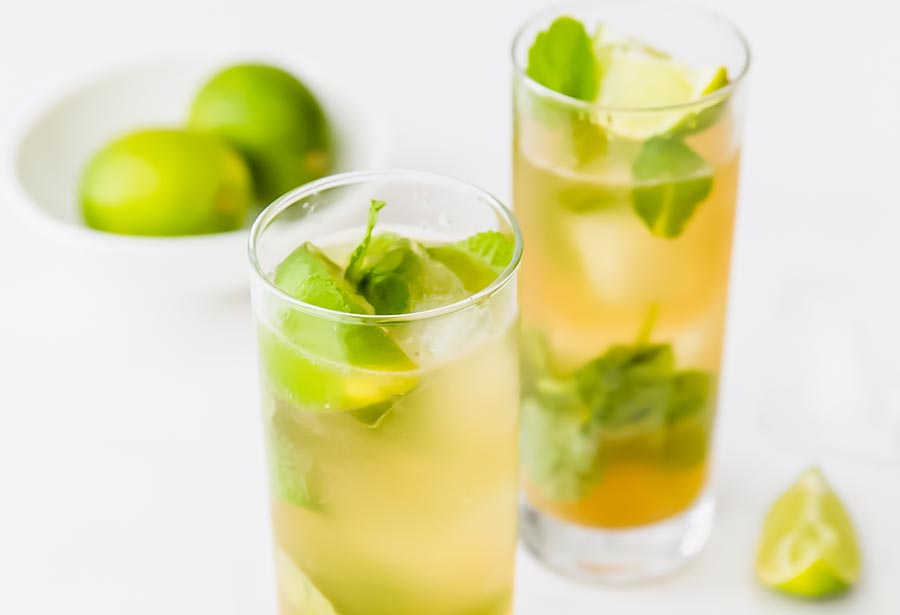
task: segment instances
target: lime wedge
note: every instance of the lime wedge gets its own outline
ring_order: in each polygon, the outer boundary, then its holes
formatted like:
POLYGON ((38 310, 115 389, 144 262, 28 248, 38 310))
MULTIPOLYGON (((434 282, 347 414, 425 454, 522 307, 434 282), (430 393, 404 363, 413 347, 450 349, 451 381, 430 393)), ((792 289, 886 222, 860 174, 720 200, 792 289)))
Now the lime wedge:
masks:
POLYGON ((322 471, 309 449, 306 432, 298 422, 285 412, 276 412, 272 417, 267 430, 271 493, 278 499, 296 506, 319 512, 324 511, 322 471))
MULTIPOLYGON (((285 310, 271 331, 261 326, 260 335, 264 372, 275 389, 286 399, 314 409, 353 410, 369 406, 406 392, 415 385, 415 377, 408 373, 415 365, 382 327, 341 323, 295 310, 285 310)), ((373 314, 373 307, 344 279, 341 269, 314 246, 308 243, 300 246, 279 265, 274 276, 275 284, 289 294, 312 305, 348 313, 373 314)))
POLYGON ((488 286, 505 269, 512 259, 514 251, 514 242, 512 237, 498 231, 486 231, 471 236, 453 244, 431 246, 427 248, 429 255, 453 271, 462 281, 467 292, 473 294, 488 286))
POLYGON ((280 596, 284 606, 288 607, 290 613, 302 613, 306 615, 338 615, 330 602, 315 586, 293 561, 289 555, 279 548, 275 557, 275 566, 280 596))
POLYGON ((767 515, 762 532, 756 567, 757 575, 763 584, 792 595, 809 598, 823 598, 844 592, 858 580, 860 569, 860 556, 854 531, 847 512, 818 469, 814 468, 805 473, 775 504, 767 515))
MULTIPOLYGON (((617 37, 601 26, 594 37, 594 49, 601 77, 597 102, 605 107, 636 109, 672 106, 692 102, 729 84, 725 67, 696 70, 682 64, 656 49, 633 39, 617 37)), ((714 101, 699 109, 650 112, 615 111, 601 115, 598 120, 607 130, 622 137, 640 140, 678 130, 687 124, 693 127, 697 125, 695 116, 719 101, 714 101)))

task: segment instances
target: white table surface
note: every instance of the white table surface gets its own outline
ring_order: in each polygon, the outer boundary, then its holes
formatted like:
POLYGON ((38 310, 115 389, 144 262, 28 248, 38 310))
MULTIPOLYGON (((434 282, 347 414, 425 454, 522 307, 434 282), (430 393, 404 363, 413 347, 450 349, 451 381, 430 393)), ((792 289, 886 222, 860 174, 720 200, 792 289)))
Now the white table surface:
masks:
MULTIPOLYGON (((900 433, 869 426, 883 445, 850 451, 830 449, 787 420, 779 438, 762 427, 762 415, 803 411, 814 420, 816 409, 771 396, 772 382, 790 380, 794 352, 798 373, 809 363, 802 350, 834 359, 816 401, 856 368, 838 342, 847 331, 866 330, 867 389, 841 388, 862 406, 897 398, 897 325, 897 279, 900 148, 900 40, 896 5, 874 0, 834 3, 792 0, 721 0, 714 4, 744 27, 755 49, 724 391, 716 457, 720 515, 708 548, 692 566, 665 581, 638 587, 607 589, 575 585, 547 572, 523 551, 518 560, 517 615, 618 613, 886 615, 900 611, 900 530, 900 433), (857 590, 842 600, 815 604, 790 601, 759 588, 752 579, 752 558, 762 514, 781 488, 812 462, 822 465, 852 509, 864 551, 865 575, 857 590), (800 318, 824 305, 826 326, 801 326, 801 343, 782 344, 799 320, 784 321, 779 306, 795 289, 818 289, 800 301, 800 318), (882 319, 854 321, 856 300, 875 307, 882 319)), ((112 287, 86 270, 78 255, 24 226, 0 202, 0 614, 252 614, 274 612, 252 334, 245 300, 160 299, 112 287)), ((429 169, 460 176, 508 197, 510 116, 508 48, 515 26, 543 3, 538 0, 372 1, 80 0, 0 0, 0 145, 6 149, 23 116, 48 95, 105 65, 161 54, 263 52, 311 57, 341 71, 381 104, 393 124, 395 166, 429 169)), ((883 417, 897 408, 877 406, 872 412, 883 417)))

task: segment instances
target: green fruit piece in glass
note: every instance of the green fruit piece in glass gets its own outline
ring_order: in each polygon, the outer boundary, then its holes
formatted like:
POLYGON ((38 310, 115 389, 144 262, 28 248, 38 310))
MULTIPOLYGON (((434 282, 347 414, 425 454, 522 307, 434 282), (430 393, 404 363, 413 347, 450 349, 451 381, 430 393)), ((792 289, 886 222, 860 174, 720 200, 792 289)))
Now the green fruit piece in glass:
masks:
POLYGON ((117 139, 96 153, 87 166, 81 179, 80 196, 83 217, 88 226, 100 230, 129 235, 166 236, 201 234, 234 230, 243 226, 252 202, 252 182, 249 170, 241 157, 225 142, 216 136, 176 129, 158 129, 136 132, 117 139))
MULTIPOLYGON (((286 399, 313 409, 359 409, 390 399, 411 389, 415 384, 415 376, 408 372, 416 367, 383 327, 342 322, 298 310, 285 311, 276 326, 279 333, 261 331, 262 359, 273 387, 286 399), (396 372, 396 376, 390 377, 383 372, 396 372)), ((373 308, 344 278, 341 269, 314 246, 308 243, 300 246, 280 264, 275 273, 274 284, 287 293, 308 304, 348 314, 374 314, 373 308)))
POLYGON ((514 242, 512 237, 497 231, 484 231, 453 244, 431 246, 427 248, 429 255, 453 271, 462 281, 469 293, 473 294, 489 286, 509 264, 514 254, 514 242))
POLYGON ((232 66, 218 73, 204 85, 195 98, 190 113, 189 126, 196 129, 213 132, 224 137, 241 150, 249 162, 254 175, 258 198, 266 202, 302 184, 327 174, 331 164, 329 129, 324 113, 312 93, 292 75, 278 68, 264 65, 247 64, 232 66))

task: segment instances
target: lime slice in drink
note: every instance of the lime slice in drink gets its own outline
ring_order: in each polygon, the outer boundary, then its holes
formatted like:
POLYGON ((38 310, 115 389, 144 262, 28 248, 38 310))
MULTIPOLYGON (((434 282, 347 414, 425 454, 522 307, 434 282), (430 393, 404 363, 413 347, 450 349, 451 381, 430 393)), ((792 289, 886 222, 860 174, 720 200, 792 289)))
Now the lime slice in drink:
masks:
MULTIPOLYGON (((594 39, 594 49, 601 76, 601 80, 597 102, 604 107, 635 109, 665 107, 687 103, 701 98, 728 84, 727 70, 723 67, 697 70, 683 65, 662 52, 633 39, 616 37, 600 26, 594 39)), ((697 122, 695 116, 719 101, 711 101, 707 106, 687 111, 683 109, 654 111, 613 111, 601 114, 597 119, 610 132, 622 137, 640 140, 690 127, 696 129, 697 122)))
MULTIPOLYGON (((416 366, 382 327, 341 322, 325 317, 310 314, 299 310, 282 310, 272 332, 261 328, 262 357, 265 373, 276 390, 288 400, 304 405, 333 410, 354 410, 384 401, 412 389, 416 379, 408 372, 416 366)), ((279 265, 274 276, 276 286, 302 301, 320 307, 352 314, 373 314, 373 308, 344 278, 341 269, 314 246, 307 243, 300 246, 279 265)))
POLYGON ((493 282, 512 260, 514 249, 513 237, 498 231, 484 231, 452 244, 432 246, 427 248, 429 255, 453 271, 462 281, 467 292, 473 294, 483 289, 493 282))
POLYGON ((275 559, 275 566, 280 592, 280 597, 284 607, 288 607, 290 613, 302 613, 306 615, 338 615, 330 602, 318 589, 283 550, 277 549, 275 559))
POLYGON ((756 565, 757 576, 763 584, 792 595, 809 598, 821 598, 844 592, 858 580, 860 569, 860 556, 854 531, 850 519, 839 499, 829 486, 821 472, 815 468, 808 471, 775 503, 765 520, 756 565))

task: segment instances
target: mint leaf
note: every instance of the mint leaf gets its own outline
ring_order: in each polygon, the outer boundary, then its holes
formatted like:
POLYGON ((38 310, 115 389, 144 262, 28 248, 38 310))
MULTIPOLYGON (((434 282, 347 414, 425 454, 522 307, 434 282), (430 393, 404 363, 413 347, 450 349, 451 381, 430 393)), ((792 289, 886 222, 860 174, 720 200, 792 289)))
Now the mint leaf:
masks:
POLYGON ((632 167, 632 174, 637 183, 632 192, 632 200, 635 211, 654 235, 664 238, 675 238, 680 236, 696 209, 711 193, 713 182, 712 171, 701 157, 681 141, 672 137, 654 137, 645 142, 632 167))
POLYGON ((523 396, 521 408, 521 456, 530 482, 547 497, 560 501, 576 500, 584 496, 602 475, 602 465, 600 460, 601 426, 592 417, 590 410, 580 398, 574 378, 559 373, 554 367, 546 341, 538 330, 526 329, 522 331, 520 343, 523 396))
POLYGON ((669 423, 673 423, 696 414, 706 406, 712 389, 712 379, 708 373, 697 370, 690 370, 677 373, 673 376, 671 398, 667 408, 666 416, 669 423))
POLYGON ((528 64, 526 72, 531 79, 550 89, 570 97, 586 101, 594 100, 599 84, 599 75, 593 51, 591 39, 582 23, 570 17, 559 17, 544 31, 538 34, 528 53, 528 64))
POLYGON ((696 370, 675 371, 675 360, 671 345, 639 343, 631 346, 619 345, 611 347, 604 355, 579 368, 574 375, 580 397, 592 412, 593 419, 605 428, 612 429, 641 425, 651 429, 658 429, 697 414, 705 408, 710 397, 711 377, 707 373, 696 370))
POLYGON ((590 414, 580 400, 573 382, 544 381, 536 386, 541 392, 523 399, 521 410, 521 454, 530 481, 547 497, 560 501, 576 500, 584 496, 591 486, 599 480, 602 472, 599 454, 601 442, 598 424, 590 420, 590 414))
MULTIPOLYGON (((578 369, 569 377, 550 377, 546 354, 539 339, 526 334, 523 338, 523 381, 526 385, 522 407, 522 459, 532 483, 546 496, 561 501, 581 499, 602 478, 604 467, 611 457, 604 452, 610 442, 641 433, 651 433, 662 438, 666 462, 679 466, 696 463, 706 455, 706 422, 701 413, 707 407, 712 386, 710 374, 696 370, 676 371, 674 353, 670 344, 650 344, 640 340, 637 344, 612 346, 601 356, 578 369)), ((655 317, 655 308, 651 308, 639 337, 647 336, 655 317)))
POLYGON ((357 290, 368 300, 379 314, 394 314, 409 313, 452 303, 466 296, 466 291, 462 282, 450 269, 435 259, 418 243, 408 239, 396 237, 380 246, 377 258, 365 258, 365 265, 359 269, 357 290))
MULTIPOLYGON (((584 101, 592 101, 596 98, 600 83, 600 71, 595 58, 592 40, 582 23, 570 17, 557 18, 545 31, 538 33, 528 53, 527 75, 533 80, 554 91, 584 101)), ((575 109, 548 98, 536 95, 526 103, 532 107, 532 113, 548 125, 569 131, 571 150, 578 165, 584 165, 607 152, 608 141, 604 130, 593 121, 589 113, 575 109)))
POLYGON ((575 371, 575 379, 581 399, 592 411, 595 420, 608 428, 614 429, 645 422, 660 426, 665 419, 665 413, 672 391, 671 377, 674 365, 674 356, 670 345, 649 345, 627 346, 618 345, 610 348, 604 355, 575 371))
POLYGON ((358 271, 369 248, 374 228, 377 222, 378 213, 386 204, 387 202, 371 199, 367 226, 365 234, 361 242, 355 249, 351 255, 345 274, 346 279, 355 284, 358 282, 358 271))

